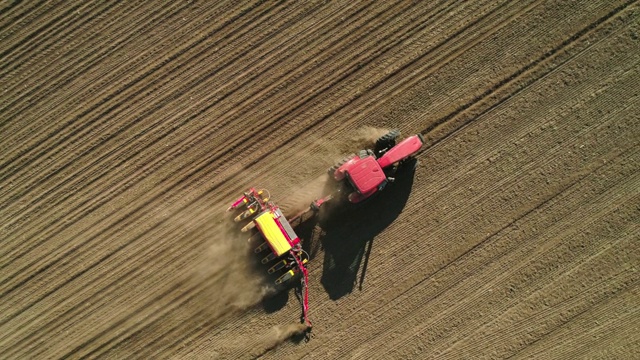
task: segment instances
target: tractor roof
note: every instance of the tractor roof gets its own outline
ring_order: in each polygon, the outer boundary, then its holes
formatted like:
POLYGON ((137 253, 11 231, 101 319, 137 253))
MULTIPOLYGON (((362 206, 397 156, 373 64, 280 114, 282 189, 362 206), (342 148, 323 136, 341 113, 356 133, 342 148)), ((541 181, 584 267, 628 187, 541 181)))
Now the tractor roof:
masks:
POLYGON ((378 186, 386 180, 386 175, 376 160, 373 156, 368 156, 353 162, 353 164, 346 169, 346 171, 352 183, 360 193, 368 193, 378 186))

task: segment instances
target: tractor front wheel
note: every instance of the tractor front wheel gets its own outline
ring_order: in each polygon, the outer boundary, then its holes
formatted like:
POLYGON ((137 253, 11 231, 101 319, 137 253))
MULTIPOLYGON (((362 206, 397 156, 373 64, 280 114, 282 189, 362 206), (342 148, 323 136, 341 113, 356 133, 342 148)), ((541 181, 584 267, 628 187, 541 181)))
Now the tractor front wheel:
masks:
POLYGON ((388 150, 395 146, 397 138, 400 136, 400 131, 396 129, 390 131, 386 134, 378 138, 376 142, 375 149, 376 156, 379 157, 385 153, 388 150))

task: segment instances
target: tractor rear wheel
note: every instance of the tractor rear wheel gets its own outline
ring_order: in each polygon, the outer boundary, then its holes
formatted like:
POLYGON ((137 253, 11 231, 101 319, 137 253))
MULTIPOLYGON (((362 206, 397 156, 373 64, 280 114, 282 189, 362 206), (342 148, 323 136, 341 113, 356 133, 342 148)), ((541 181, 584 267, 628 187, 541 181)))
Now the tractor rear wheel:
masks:
POLYGON ((337 169, 348 161, 355 157, 355 153, 351 155, 344 158, 339 162, 332 166, 328 169, 328 173, 333 179, 334 174, 337 169))

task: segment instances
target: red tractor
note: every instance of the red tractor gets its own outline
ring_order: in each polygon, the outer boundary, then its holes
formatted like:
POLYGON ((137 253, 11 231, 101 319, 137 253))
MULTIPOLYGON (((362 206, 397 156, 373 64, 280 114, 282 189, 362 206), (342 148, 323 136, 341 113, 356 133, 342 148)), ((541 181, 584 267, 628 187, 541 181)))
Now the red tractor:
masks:
MULTIPOLYGON (((329 176, 339 184, 337 193, 346 195, 349 202, 354 203, 360 203, 385 188, 387 184, 394 181, 393 176, 396 170, 397 165, 410 158, 418 152, 424 143, 424 138, 420 134, 411 136, 396 144, 397 139, 400 135, 399 130, 393 130, 376 140, 375 149, 361 150, 358 155, 352 155, 329 169, 329 176)), ((333 198, 336 194, 331 194, 326 197, 315 201, 311 208, 316 210, 325 202, 333 198)))
POLYGON ((352 155, 333 167, 329 171, 330 176, 338 185, 335 191, 322 198, 313 201, 310 207, 287 221, 281 210, 270 199, 269 193, 265 190, 250 189, 229 207, 228 211, 242 208, 244 210, 233 219, 237 222, 252 218, 240 231, 246 232, 254 228, 258 230, 252 238, 261 237, 264 241, 254 250, 258 254, 270 248, 270 251, 262 260, 263 265, 276 261, 268 270, 269 275, 278 272, 282 273, 275 281, 277 285, 283 284, 300 274, 304 293, 303 298, 303 308, 305 323, 311 327, 307 314, 308 310, 307 271, 305 265, 309 259, 308 254, 302 249, 300 240, 290 223, 296 221, 309 210, 317 211, 326 202, 345 195, 350 203, 359 203, 383 189, 393 178, 397 165, 410 158, 418 152, 424 143, 424 139, 420 134, 411 136, 396 144, 400 133, 396 129, 377 139, 374 150, 361 150, 358 155, 352 155))

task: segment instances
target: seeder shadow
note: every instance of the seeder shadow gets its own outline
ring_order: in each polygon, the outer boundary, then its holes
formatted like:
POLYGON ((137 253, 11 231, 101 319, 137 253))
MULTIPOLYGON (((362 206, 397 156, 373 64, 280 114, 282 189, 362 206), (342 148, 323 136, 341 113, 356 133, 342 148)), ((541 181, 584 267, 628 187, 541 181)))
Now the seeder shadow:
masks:
POLYGON ((399 167, 395 176, 396 180, 385 189, 375 196, 364 203, 356 205, 346 204, 335 204, 320 211, 318 223, 322 229, 323 234, 320 239, 324 254, 323 270, 321 282, 331 299, 336 300, 352 292, 357 282, 361 291, 363 286, 374 238, 394 221, 402 211, 405 206, 411 192, 417 161, 413 159, 406 162, 399 167), (362 264, 362 268, 358 282, 358 272, 362 264))

